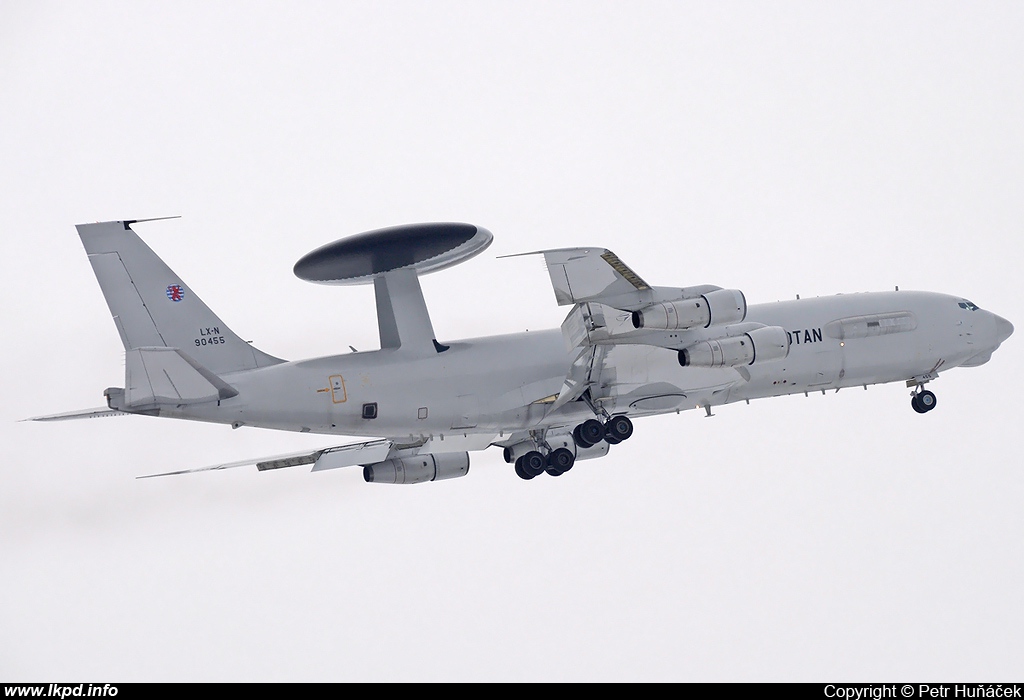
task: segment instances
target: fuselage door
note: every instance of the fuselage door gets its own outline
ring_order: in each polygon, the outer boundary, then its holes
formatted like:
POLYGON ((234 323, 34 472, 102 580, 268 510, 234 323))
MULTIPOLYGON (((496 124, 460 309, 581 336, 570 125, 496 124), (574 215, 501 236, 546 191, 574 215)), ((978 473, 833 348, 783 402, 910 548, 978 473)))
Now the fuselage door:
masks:
POLYGON ((345 386, 343 377, 340 375, 331 375, 329 378, 332 397, 332 402, 336 404, 339 403, 343 403, 347 401, 347 392, 345 386))

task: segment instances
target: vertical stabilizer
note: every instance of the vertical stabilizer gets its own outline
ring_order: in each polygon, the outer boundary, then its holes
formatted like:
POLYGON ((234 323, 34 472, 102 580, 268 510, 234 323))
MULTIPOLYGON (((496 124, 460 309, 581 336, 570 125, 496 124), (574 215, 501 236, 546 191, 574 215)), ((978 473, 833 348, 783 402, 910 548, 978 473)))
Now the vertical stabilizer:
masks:
POLYGON ((116 221, 76 226, 126 350, 160 347, 178 348, 216 375, 276 364, 283 361, 258 350, 232 332, 205 304, 138 236, 130 227, 131 221, 116 221))

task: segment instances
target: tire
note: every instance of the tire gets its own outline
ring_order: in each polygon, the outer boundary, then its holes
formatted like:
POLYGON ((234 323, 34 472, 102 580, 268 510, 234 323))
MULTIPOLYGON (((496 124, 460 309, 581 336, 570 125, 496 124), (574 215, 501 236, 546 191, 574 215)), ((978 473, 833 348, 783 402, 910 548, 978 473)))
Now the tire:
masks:
POLYGON ((595 419, 589 419, 578 426, 574 432, 574 437, 577 435, 582 444, 578 443, 581 447, 587 448, 592 447, 600 442, 605 436, 605 432, 604 425, 595 419))
POLYGON ((572 436, 575 444, 579 447, 584 449, 593 446, 587 444, 580 435, 580 429, 583 425, 581 424, 575 427, 572 432, 572 436))
POLYGON ((527 474, 523 467, 523 458, 521 457, 515 461, 515 473, 521 478, 525 480, 529 480, 535 477, 533 475, 527 474))
POLYGON ((633 433, 633 425, 630 419, 624 415, 618 415, 613 417, 605 424, 605 429, 606 435, 613 435, 620 442, 629 438, 633 433))
POLYGON ((918 394, 918 403, 924 411, 921 412, 927 412, 935 408, 937 402, 935 394, 933 392, 925 390, 918 394))
POLYGON ((547 465, 545 457, 539 452, 535 451, 531 451, 522 456, 522 471, 532 478, 543 473, 547 465))
POLYGON ((575 460, 575 455, 569 450, 565 448, 559 448, 552 451, 548 456, 549 474, 552 470, 556 470, 561 474, 567 472, 573 467, 575 460))

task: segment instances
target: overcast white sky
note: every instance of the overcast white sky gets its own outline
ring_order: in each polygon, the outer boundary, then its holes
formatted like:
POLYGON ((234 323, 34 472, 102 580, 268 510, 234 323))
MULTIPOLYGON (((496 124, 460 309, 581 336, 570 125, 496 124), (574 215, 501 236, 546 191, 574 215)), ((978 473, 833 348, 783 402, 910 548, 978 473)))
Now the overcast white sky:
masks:
POLYGON ((210 680, 371 681, 1018 680, 1024 675, 1024 484, 1020 454, 1020 331, 982 368, 955 370, 934 383, 938 409, 918 416, 901 384, 720 407, 712 420, 694 412, 639 421, 633 439, 562 477, 521 481, 495 451, 476 455, 468 478, 410 487, 364 484, 358 469, 322 473, 240 470, 137 482, 136 475, 336 444, 331 438, 133 417, 62 424, 17 423, 23 417, 101 405, 103 388, 123 385, 123 350, 74 228, 78 222, 181 214, 180 220, 138 226, 145 239, 230 326, 268 352, 292 359, 376 346, 376 326, 370 289, 317 287, 297 280, 290 268, 307 251, 347 234, 413 221, 463 220, 490 228, 497 240, 484 255, 423 280, 439 339, 557 326, 562 319, 540 259, 494 257, 551 246, 608 246, 653 285, 715 284, 743 289, 750 302, 899 287, 958 293, 1023 327, 1024 7, 1020 3, 352 2, 0 2, 0 309, 3 331, 0 438, 0 680, 199 681, 210 680))

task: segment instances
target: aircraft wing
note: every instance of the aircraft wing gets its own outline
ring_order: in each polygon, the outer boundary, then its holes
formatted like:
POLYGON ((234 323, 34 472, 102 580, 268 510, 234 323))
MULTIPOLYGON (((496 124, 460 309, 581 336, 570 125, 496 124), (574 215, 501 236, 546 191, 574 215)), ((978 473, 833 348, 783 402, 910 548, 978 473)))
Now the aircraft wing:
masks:
POLYGON ((612 251, 601 248, 566 248, 525 253, 520 255, 543 254, 558 304, 567 305, 631 295, 652 289, 649 285, 618 258, 612 251))
POLYGON ((564 306, 594 303, 611 307, 620 311, 634 311, 657 302, 697 297, 707 293, 720 291, 721 287, 710 285, 700 285, 682 288, 678 287, 658 287, 650 285, 610 250, 597 247, 587 248, 562 248, 509 255, 500 257, 515 257, 529 255, 543 255, 558 305, 564 306))
MULTIPOLYGON (((710 285, 683 287, 658 287, 650 285, 609 249, 594 247, 544 250, 521 255, 543 254, 558 305, 573 306, 561 326, 567 350, 575 358, 560 391, 550 408, 551 412, 580 398, 603 383, 609 350, 616 345, 645 345, 679 351, 705 340, 743 335, 763 326, 757 323, 745 322, 746 304, 741 292, 710 285), (676 314, 679 309, 692 314, 694 307, 705 316, 682 319, 667 316, 659 326, 655 313, 676 314)), ((736 381, 746 380, 745 369, 737 368, 736 381)), ((599 400, 602 393, 591 391, 590 400, 599 400)))
MULTIPOLYGON (((705 339, 741 335, 764 325, 745 321, 746 303, 741 292, 707 284, 685 287, 651 286, 610 250, 596 247, 552 249, 517 255, 543 255, 558 305, 573 306, 561 326, 569 352, 595 345, 639 344, 678 350, 705 339), (679 304, 683 300, 696 303, 706 316, 699 320, 660 325, 653 319, 646 323, 636 324, 636 311, 645 317, 653 309, 679 304)), ((585 374, 583 364, 593 366, 594 358, 577 357, 576 374, 585 374)))
POLYGON ((391 439, 383 438, 311 451, 304 451, 269 457, 250 459, 204 467, 141 476, 136 478, 146 478, 221 470, 239 467, 255 465, 259 472, 295 466, 312 465, 312 472, 351 466, 372 464, 386 460, 395 443, 391 439))

